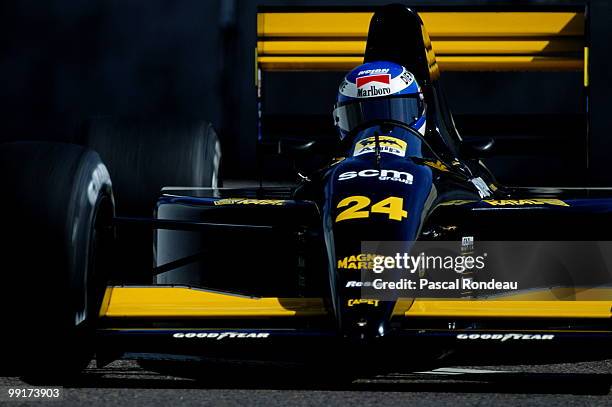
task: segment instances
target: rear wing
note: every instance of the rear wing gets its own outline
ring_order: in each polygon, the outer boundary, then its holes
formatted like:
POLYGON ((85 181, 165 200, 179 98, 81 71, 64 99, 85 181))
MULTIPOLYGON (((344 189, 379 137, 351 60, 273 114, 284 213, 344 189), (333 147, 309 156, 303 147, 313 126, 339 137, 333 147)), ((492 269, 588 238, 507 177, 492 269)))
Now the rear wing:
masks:
MULTIPOLYGON (((428 31, 441 71, 499 71, 522 70, 583 70, 588 56, 585 39, 585 15, 583 11, 425 11, 419 13, 428 31)), ((372 11, 298 11, 263 9, 257 13, 257 68, 261 71, 325 71, 329 70, 346 71, 362 63, 365 50, 369 24, 373 15, 372 11)))

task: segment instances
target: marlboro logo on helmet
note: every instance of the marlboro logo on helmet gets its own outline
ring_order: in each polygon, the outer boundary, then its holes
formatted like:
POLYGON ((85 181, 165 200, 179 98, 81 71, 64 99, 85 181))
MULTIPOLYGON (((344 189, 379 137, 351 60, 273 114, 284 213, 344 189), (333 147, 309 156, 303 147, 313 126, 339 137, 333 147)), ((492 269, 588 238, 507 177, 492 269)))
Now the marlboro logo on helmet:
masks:
POLYGON ((377 83, 389 85, 390 83, 390 75, 388 74, 381 74, 377 75, 373 75, 361 77, 357 77, 356 80, 356 84, 358 88, 362 87, 369 83, 373 82, 377 82, 377 83))

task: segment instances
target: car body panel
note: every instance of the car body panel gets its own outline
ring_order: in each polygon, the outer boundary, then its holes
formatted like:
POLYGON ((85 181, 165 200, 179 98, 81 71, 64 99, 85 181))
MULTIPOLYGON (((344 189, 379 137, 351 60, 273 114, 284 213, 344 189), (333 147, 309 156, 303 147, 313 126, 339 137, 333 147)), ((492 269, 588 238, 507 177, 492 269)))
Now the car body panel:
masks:
POLYGON ((607 240, 612 226, 612 191, 518 188, 500 185, 480 160, 468 154, 443 100, 436 63, 424 25, 416 13, 399 4, 380 9, 371 21, 364 62, 388 60, 406 66, 420 83, 428 110, 424 135, 399 122, 371 122, 337 144, 342 157, 307 176, 294 188, 281 189, 169 188, 163 190, 155 208, 154 287, 109 286, 99 318, 100 355, 135 351, 256 358, 276 357, 280 353, 296 356, 332 358, 346 355, 355 362, 396 363, 404 368, 423 358, 438 363, 461 348, 472 348, 467 360, 491 363, 510 358, 515 362, 545 356, 556 361, 579 354, 584 358, 607 357, 612 353, 612 279, 608 271, 570 286, 544 280, 528 290, 467 298, 396 298, 389 300, 362 298, 359 287, 348 287, 354 275, 349 263, 369 262, 362 250, 363 241, 404 241, 406 251, 417 241, 503 241, 546 240, 607 240), (506 351, 515 347, 521 352, 506 351))

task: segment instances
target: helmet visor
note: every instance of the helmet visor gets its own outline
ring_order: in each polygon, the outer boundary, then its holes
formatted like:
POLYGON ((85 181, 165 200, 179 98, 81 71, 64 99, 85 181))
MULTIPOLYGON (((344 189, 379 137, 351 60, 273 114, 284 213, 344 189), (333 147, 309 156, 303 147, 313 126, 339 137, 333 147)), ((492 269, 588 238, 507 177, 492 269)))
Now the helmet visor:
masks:
POLYGON ((424 114, 424 103, 420 96, 414 95, 407 96, 386 98, 371 98, 348 103, 337 107, 334 111, 334 116, 335 124, 342 130, 346 132, 350 132, 358 126, 371 121, 378 120, 389 120, 398 121, 410 125, 417 121, 424 114))

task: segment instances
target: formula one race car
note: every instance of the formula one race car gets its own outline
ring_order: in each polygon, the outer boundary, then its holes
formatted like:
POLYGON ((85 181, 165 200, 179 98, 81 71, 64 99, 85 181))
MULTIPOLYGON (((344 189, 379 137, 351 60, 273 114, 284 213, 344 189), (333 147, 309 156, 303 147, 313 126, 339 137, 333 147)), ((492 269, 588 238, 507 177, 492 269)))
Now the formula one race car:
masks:
MULTIPOLYGON (((88 145, 99 151, 109 169, 95 152, 75 145, 16 143, 0 146, 0 165, 5 193, 1 202, 5 241, 4 306, 9 343, 5 360, 12 360, 28 374, 55 375, 58 369, 76 372, 95 354, 99 366, 128 354, 168 354, 256 359, 287 358, 322 360, 332 357, 355 363, 393 364, 409 370, 419 359, 442 364, 465 351, 469 363, 602 358, 610 356, 612 291, 608 287, 612 277, 605 267, 589 272, 563 272, 529 280, 529 285, 481 295, 475 290, 447 298, 401 295, 389 299, 364 295, 378 275, 373 271, 384 242, 398 242, 407 251, 414 242, 456 242, 464 253, 481 241, 605 241, 612 218, 612 198, 600 197, 592 190, 510 188, 499 185, 480 160, 492 147, 491 139, 461 140, 440 90, 439 72, 427 33, 417 13, 398 5, 380 8, 371 21, 363 64, 349 73, 341 84, 333 118, 341 136, 329 149, 339 153, 328 165, 306 176, 296 188, 229 189, 217 187, 219 155, 217 138, 209 127, 198 127, 192 142, 178 145, 180 137, 157 134, 155 152, 132 151, 126 138, 138 139, 138 131, 115 138, 108 126, 93 132, 88 145), (170 186, 160 192, 152 218, 133 216, 121 197, 147 195, 145 178, 150 177, 142 161, 165 163, 164 172, 181 171, 181 166, 195 167, 194 175, 167 179, 170 186), (123 280, 132 256, 146 269, 148 258, 134 257, 130 249, 140 244, 131 230, 154 231, 152 273, 145 279, 123 280), (122 175, 111 186, 110 175, 137 173, 142 181, 126 185, 122 175), (377 242, 369 252, 363 242, 377 242), (498 352, 516 346, 520 352, 498 352), (114 186, 119 207, 115 215, 114 186)), ((485 281, 481 275, 459 275, 461 281, 485 281)))

